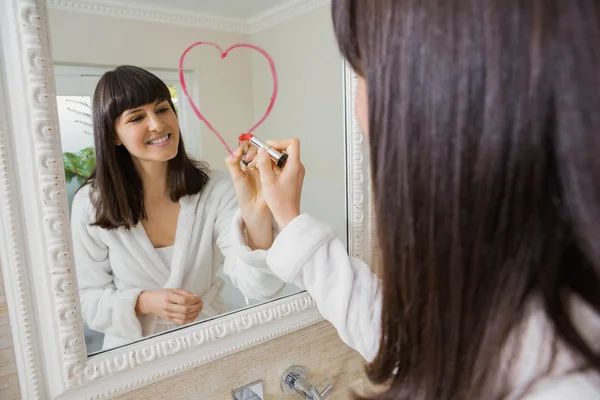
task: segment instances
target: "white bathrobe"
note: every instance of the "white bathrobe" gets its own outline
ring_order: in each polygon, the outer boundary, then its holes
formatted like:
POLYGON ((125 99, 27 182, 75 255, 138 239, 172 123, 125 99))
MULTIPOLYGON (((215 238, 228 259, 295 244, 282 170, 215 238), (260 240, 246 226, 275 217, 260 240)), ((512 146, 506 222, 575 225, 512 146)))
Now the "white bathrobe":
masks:
POLYGON ((213 317, 227 311, 221 295, 224 281, 216 275, 221 266, 237 288, 247 297, 257 300, 264 300, 275 297, 285 284, 266 267, 266 251, 260 250, 253 251, 246 245, 241 217, 230 178, 223 171, 210 171, 209 182, 200 194, 181 198, 171 265, 166 265, 150 241, 141 223, 129 230, 123 228, 108 230, 90 225, 94 220, 95 209, 90 199, 89 185, 83 188, 74 197, 71 215, 75 259, 83 319, 91 329, 105 333, 103 349, 122 345, 149 335, 174 328, 175 324, 151 315, 137 315, 135 311, 138 295, 145 290, 157 290, 163 288, 180 288, 201 296, 204 302, 204 308, 197 320, 213 317))
MULTIPOLYGON (((382 301, 379 281, 363 261, 349 256, 343 242, 336 238, 334 231, 325 224, 303 213, 279 233, 267 256, 267 264, 282 279, 308 291, 316 302, 321 314, 334 325, 343 341, 369 361, 373 360, 378 351, 380 337, 382 301)), ((539 381, 525 398, 518 396, 531 380, 543 373, 551 358, 552 348, 552 327, 538 301, 532 301, 528 309, 525 330, 518 339, 522 340, 518 359, 508 372, 513 398, 532 400, 600 400, 600 375, 588 372, 566 373, 581 361, 563 346, 559 345, 556 365, 551 375, 539 381)), ((596 346, 596 351, 600 350, 600 316, 580 300, 574 299, 571 305, 575 323, 589 343, 596 346)))

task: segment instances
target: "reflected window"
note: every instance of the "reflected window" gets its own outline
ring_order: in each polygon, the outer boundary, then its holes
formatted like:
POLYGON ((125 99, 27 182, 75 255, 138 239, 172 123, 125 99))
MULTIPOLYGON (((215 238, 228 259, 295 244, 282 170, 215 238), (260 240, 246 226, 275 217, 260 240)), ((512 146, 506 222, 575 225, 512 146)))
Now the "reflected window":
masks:
POLYGON ((57 104, 63 156, 64 169, 67 186, 67 190, 70 210, 73 197, 77 189, 90 175, 95 165, 95 160, 93 130, 91 100, 91 96, 57 96, 57 104))

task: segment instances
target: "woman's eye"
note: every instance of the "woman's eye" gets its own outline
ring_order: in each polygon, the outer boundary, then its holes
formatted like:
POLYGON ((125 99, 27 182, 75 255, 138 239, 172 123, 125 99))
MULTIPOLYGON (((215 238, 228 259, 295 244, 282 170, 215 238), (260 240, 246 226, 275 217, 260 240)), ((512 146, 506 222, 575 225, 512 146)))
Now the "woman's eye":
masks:
POLYGON ((159 109, 158 112, 165 112, 169 110, 169 107, 163 107, 159 109))
POLYGON ((139 116, 138 117, 134 117, 134 118, 129 121, 131 122, 137 122, 141 120, 143 118, 139 116))

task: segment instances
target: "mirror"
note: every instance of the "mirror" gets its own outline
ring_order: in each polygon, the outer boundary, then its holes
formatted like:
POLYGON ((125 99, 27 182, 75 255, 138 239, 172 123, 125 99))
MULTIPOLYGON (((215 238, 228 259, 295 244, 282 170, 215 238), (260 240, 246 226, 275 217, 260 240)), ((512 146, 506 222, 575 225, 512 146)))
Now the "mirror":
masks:
MULTIPOLYGON (((342 239, 347 240, 343 64, 333 37, 329 4, 291 14, 283 12, 279 0, 173 1, 168 6, 177 7, 204 21, 203 25, 145 20, 143 5, 166 6, 164 1, 143 2, 123 1, 119 5, 140 11, 125 17, 108 12, 104 15, 51 6, 48 11, 57 100, 75 258, 87 351, 91 355, 195 323, 199 323, 301 291, 297 287, 281 282, 267 271, 265 252, 238 245, 236 226, 238 207, 224 160, 228 154, 214 134, 198 119, 183 92, 178 73, 179 57, 188 46, 199 41, 215 42, 224 49, 236 43, 249 43, 265 49, 272 57, 278 73, 278 98, 268 119, 252 133, 263 139, 300 138, 306 174, 301 207, 303 211, 328 222, 342 239), (101 204, 105 204, 104 217, 114 215, 118 197, 133 191, 143 171, 151 175, 155 165, 168 165, 168 160, 157 160, 169 148, 177 149, 179 134, 189 158, 202 162, 208 181, 194 194, 184 196, 178 201, 150 208, 152 197, 143 192, 148 215, 127 228, 99 218, 101 204), (102 105, 92 103, 102 75, 124 64, 147 70, 136 80, 126 74, 105 92, 102 105), (168 91, 168 96, 155 103, 134 104, 136 98, 159 89, 147 85, 157 79, 168 91), (113 127, 104 129, 103 150, 98 152, 94 117, 100 115, 113 127), (171 112, 174 119, 157 128, 147 128, 171 112), (98 164, 96 182, 105 177, 102 185, 85 184, 98 164), (130 159, 128 164, 109 163, 113 155, 130 159), (116 176, 124 176, 121 187, 106 168, 114 168, 116 176), (123 174, 124 169, 133 164, 136 176, 123 174), (99 111, 102 107, 118 113, 116 117, 99 111), (185 317, 175 321, 166 318, 173 315, 185 317)), ((238 145, 237 136, 246 132, 266 111, 274 88, 267 60, 258 52, 240 47, 222 59, 213 46, 194 47, 185 60, 184 75, 192 100, 232 149, 238 145)))

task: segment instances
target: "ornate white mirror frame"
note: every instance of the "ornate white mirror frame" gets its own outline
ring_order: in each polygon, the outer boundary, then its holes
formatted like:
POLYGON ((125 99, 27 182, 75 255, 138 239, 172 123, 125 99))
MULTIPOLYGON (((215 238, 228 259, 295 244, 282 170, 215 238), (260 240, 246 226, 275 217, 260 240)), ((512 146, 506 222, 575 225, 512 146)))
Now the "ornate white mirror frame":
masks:
MULTIPOLYGON (((0 7, 0 60, 0 255, 22 397, 28 399, 99 398, 125 392, 310 325, 322 320, 315 303, 306 292, 270 302, 203 323, 190 326, 90 357, 86 353, 72 251, 68 213, 56 103, 53 69, 50 54, 45 0, 2 0, 0 7)), ((352 115, 355 79, 350 69, 344 65, 346 116, 346 135, 348 242, 350 254, 363 258, 369 257, 370 237, 368 162, 363 137, 352 115)))

